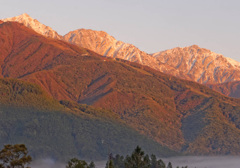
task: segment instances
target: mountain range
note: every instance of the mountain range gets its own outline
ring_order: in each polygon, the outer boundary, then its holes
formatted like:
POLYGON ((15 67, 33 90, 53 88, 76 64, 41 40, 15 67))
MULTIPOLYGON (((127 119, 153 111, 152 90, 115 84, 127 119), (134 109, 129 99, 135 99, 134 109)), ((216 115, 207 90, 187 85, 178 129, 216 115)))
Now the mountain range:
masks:
MULTIPOLYGON (((239 154, 240 148, 240 101, 226 96, 194 81, 181 79, 162 72, 153 67, 142 64, 147 58, 158 60, 160 55, 167 55, 163 52, 150 55, 135 49, 131 50, 132 45, 122 43, 122 48, 113 50, 109 49, 107 53, 104 48, 101 52, 105 51, 106 54, 101 55, 95 51, 61 40, 44 36, 25 26, 15 22, 5 22, 0 24, 0 72, 4 86, 0 87, 1 95, 9 95, 3 97, 0 102, 5 107, 14 104, 20 109, 33 106, 38 112, 34 113, 35 119, 43 115, 41 107, 45 107, 46 115, 54 111, 55 118, 59 111, 77 116, 72 118, 61 116, 56 123, 57 128, 61 119, 68 118, 63 122, 70 123, 72 119, 76 123, 74 118, 85 111, 90 114, 87 119, 92 121, 83 127, 85 128, 95 125, 94 121, 102 120, 100 130, 93 126, 87 133, 89 140, 94 147, 96 155, 103 156, 101 145, 101 141, 94 141, 108 135, 104 127, 109 126, 109 121, 113 124, 121 125, 121 135, 127 134, 128 128, 135 132, 136 137, 141 136, 146 139, 150 138, 151 144, 149 148, 154 149, 154 144, 168 153, 173 151, 189 154, 239 154), (138 61, 121 59, 118 53, 127 54, 128 50, 124 50, 124 45, 129 45, 129 51, 139 51, 141 54, 130 56, 138 61), (15 84, 8 78, 14 78, 27 83, 23 87, 15 84), (40 93, 44 95, 37 99, 33 99, 35 93, 40 93), (95 136, 89 136, 91 131, 100 133, 95 136), (146 59, 138 60, 142 55, 147 54, 146 59), (86 106, 91 106, 93 110, 86 110, 86 106), (102 121, 106 115, 108 117, 107 121, 102 121), (26 96, 30 92, 31 97, 26 96), (114 56, 107 55, 108 53, 114 56)), ((215 54, 205 49, 201 49, 197 46, 192 46, 183 49, 179 48, 171 51, 187 54, 199 53, 196 57, 200 57, 204 53, 211 53, 210 59, 215 58, 216 60, 213 64, 209 63, 209 68, 218 63, 223 62, 230 68, 238 68, 238 64, 231 60, 215 54)), ((75 132, 82 127, 78 124, 68 124, 65 135, 70 138, 77 148, 86 151, 87 143, 78 131, 77 137, 75 132), (70 135, 67 130, 72 131, 70 135)), ((22 121, 16 130, 18 137, 10 136, 16 139, 21 137, 23 142, 25 137, 30 136, 28 131, 35 132, 23 124, 25 120, 22 121)), ((114 40, 112 37, 103 32, 92 32, 97 40, 98 35, 114 40)), ((120 135, 118 127, 112 126, 111 137, 120 135)), ((7 125, 10 130, 15 130, 8 121, 1 123, 2 131, 7 125)), ((48 144, 48 150, 55 150, 62 145, 52 147, 42 138, 42 144, 48 144)), ((91 46, 100 46, 105 42, 92 44, 88 41, 81 43, 91 46)), ((40 120, 31 123, 31 128, 36 127, 37 132, 40 120)), ((7 108, 6 112, 14 116, 17 110, 11 110, 7 108)), ((74 44, 74 38, 66 35, 63 39, 70 38, 74 44)), ((30 109, 24 111, 24 115, 32 113, 30 109)), ((119 145, 118 150, 124 145, 124 138, 119 145)), ((126 144, 135 140, 130 136, 126 144)), ((37 139, 37 134, 31 134, 32 138, 37 139)), ((8 137, 5 131, 0 136, 8 137)), ((194 65, 201 64, 196 60, 194 65)), ((177 68, 188 65, 182 64, 177 68)), ((204 61, 208 62, 208 56, 204 61)), ((82 156, 81 153, 73 153, 82 156)), ((168 62, 166 59, 161 62, 168 62)), ((81 119, 81 123, 86 122, 81 119)), ((29 143, 33 149, 33 144, 29 143)), ((84 131, 80 132, 85 135, 84 131)))
POLYGON ((222 90, 222 83, 229 83, 237 81, 240 81, 240 63, 230 58, 225 57, 221 54, 217 54, 207 49, 201 48, 199 46, 195 45, 188 47, 181 48, 179 47, 164 51, 158 52, 153 54, 149 54, 140 50, 134 45, 118 41, 112 36, 103 31, 96 31, 88 29, 81 29, 70 32, 63 36, 60 35, 55 31, 49 27, 42 24, 37 20, 32 18, 27 14, 23 14, 14 18, 3 19, 3 21, 15 21, 23 24, 26 26, 47 37, 63 40, 76 45, 90 50, 107 57, 118 58, 148 66, 161 72, 175 76, 182 79, 191 80, 208 86, 213 89, 229 96, 240 97, 239 94, 235 94, 235 92, 240 92, 238 87, 228 87, 230 86, 235 86, 235 84, 230 84, 222 90))

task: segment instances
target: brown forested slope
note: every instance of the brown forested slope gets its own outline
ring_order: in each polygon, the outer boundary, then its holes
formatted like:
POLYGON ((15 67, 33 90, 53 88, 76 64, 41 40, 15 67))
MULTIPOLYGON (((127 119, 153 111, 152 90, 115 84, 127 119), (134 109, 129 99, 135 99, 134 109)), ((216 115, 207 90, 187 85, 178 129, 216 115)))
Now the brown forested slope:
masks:
POLYGON ((140 145, 150 153, 156 153, 162 156, 169 156, 176 155, 176 152, 172 151, 167 148, 162 146, 154 141, 139 133, 125 124, 118 115, 108 110, 85 105, 77 104, 76 102, 64 101, 59 102, 48 96, 39 86, 23 81, 15 79, 4 78, 0 80, 0 146, 7 144, 19 144, 23 143, 27 145, 31 156, 35 159, 46 158, 51 158, 55 160, 67 161, 70 158, 74 157, 90 159, 105 159, 109 152, 115 153, 128 154, 130 150, 138 145, 140 145))

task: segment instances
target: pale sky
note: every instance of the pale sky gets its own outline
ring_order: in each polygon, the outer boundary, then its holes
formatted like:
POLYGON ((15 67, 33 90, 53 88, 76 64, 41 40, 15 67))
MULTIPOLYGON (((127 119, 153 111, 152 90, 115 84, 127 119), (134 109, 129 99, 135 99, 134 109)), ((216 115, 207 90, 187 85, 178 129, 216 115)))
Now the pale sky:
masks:
POLYGON ((185 47, 195 44, 234 59, 240 62, 240 52, 239 48, 240 40, 240 0, 0 0, 0 19, 16 16, 26 12, 32 17, 44 24, 51 27, 60 34, 63 35, 70 31, 82 28, 104 31, 113 36, 118 40, 133 44, 140 49, 148 53, 152 53, 176 47, 185 47))

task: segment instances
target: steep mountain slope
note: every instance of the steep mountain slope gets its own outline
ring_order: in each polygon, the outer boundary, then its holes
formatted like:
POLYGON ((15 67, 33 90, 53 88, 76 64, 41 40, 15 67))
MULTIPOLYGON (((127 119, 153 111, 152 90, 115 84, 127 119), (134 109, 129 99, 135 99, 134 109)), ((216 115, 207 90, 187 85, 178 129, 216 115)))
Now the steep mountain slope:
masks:
POLYGON ((128 125, 140 133, 149 137, 161 144, 175 150, 198 154, 239 154, 240 149, 240 145, 238 141, 240 137, 240 110, 239 106, 240 100, 226 97, 206 87, 196 83, 179 79, 141 65, 119 59, 113 59, 99 56, 94 53, 89 51, 64 42, 45 38, 39 35, 27 28, 17 23, 4 23, 0 25, 0 41, 6 41, 1 44, 12 44, 10 45, 0 45, 0 51, 5 51, 1 53, 2 65, 2 76, 8 76, 22 79, 40 85, 50 95, 59 100, 66 99, 80 103, 91 105, 112 111, 128 125))
POLYGON ((62 36, 57 33, 56 31, 49 27, 41 23, 37 20, 30 17, 28 14, 25 13, 23 14, 15 17, 3 19, 4 22, 10 21, 13 22, 18 22, 32 29, 38 33, 47 37, 58 39, 62 39, 62 36))
POLYGON ((173 155, 175 153, 163 147, 155 142, 139 134, 135 131, 124 124, 117 115, 105 110, 84 105, 77 105, 72 102, 61 102, 62 105, 57 101, 47 96, 45 92, 39 87, 30 83, 12 79, 0 79, 0 109, 0 116, 1 120, 0 125, 0 146, 9 143, 13 144, 18 143, 25 143, 34 159, 49 158, 65 161, 73 157, 92 159, 105 159, 109 152, 126 154, 130 152, 130 149, 140 144, 149 152, 157 153, 163 156, 173 155))
POLYGON ((1 56, 1 75, 5 77, 9 76, 14 77, 18 77, 30 73, 44 69, 47 69, 55 58, 56 57, 68 55, 75 55, 75 56, 93 53, 85 49, 74 46, 62 41, 56 40, 52 40, 54 39, 49 40, 38 34, 32 30, 27 28, 24 26, 17 23, 7 22, 0 25, 1 33, 1 42, 0 40, 1 50, 0 52, 1 56))

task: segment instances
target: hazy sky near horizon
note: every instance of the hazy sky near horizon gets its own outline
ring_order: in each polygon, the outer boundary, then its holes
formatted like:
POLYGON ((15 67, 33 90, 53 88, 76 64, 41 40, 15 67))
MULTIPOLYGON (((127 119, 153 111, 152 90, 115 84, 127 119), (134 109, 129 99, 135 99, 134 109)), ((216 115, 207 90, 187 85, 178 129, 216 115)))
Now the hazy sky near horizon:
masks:
POLYGON ((113 36, 118 40, 133 44, 140 49, 149 53, 152 53, 176 47, 183 47, 195 44, 234 59, 240 62, 240 52, 239 48, 240 40, 240 0, 117 0, 28 0, 0 0, 0 19, 16 16, 26 12, 32 17, 44 24, 51 27, 63 36, 70 31, 82 28, 97 30, 102 30, 113 36))

